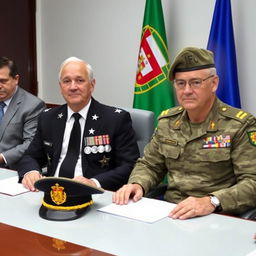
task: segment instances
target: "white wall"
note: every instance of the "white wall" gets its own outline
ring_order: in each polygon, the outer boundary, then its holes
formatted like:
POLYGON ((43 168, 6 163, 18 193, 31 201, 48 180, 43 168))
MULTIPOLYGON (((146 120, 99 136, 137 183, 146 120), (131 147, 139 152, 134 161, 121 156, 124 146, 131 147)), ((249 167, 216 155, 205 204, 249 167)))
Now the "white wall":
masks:
MULTIPOLYGON (((134 86, 138 52, 145 5, 145 0, 37 0, 37 32, 39 96, 47 102, 52 103, 63 103, 58 86, 58 67, 64 59, 71 56, 76 56, 85 60, 93 66, 97 82, 94 97, 107 104, 128 107, 132 106, 134 86)), ((214 9, 215 0, 162 0, 170 59, 171 63, 178 50, 189 45, 206 48, 214 9)), ((232 6, 234 31, 235 35, 241 99, 242 107, 256 116, 256 89, 254 85, 254 79, 256 52, 256 17, 255 13, 256 7, 256 0, 231 0, 232 6)))

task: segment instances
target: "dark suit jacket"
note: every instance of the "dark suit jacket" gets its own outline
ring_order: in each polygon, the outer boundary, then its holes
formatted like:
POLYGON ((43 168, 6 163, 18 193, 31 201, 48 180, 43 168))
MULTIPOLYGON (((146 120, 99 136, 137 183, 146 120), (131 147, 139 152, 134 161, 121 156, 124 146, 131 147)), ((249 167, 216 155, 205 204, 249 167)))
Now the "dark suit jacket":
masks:
POLYGON ((1 122, 0 127, 0 151, 4 156, 7 162, 7 166, 2 165, 3 167, 7 167, 12 169, 16 169, 16 165, 18 161, 22 156, 28 147, 34 136, 36 132, 37 122, 38 117, 41 112, 45 109, 45 105, 43 101, 26 91, 19 87, 18 87, 13 97, 1 122))
MULTIPOLYGON (((135 133, 133 129, 130 114, 123 110, 120 113, 116 111, 116 108, 104 105, 93 99, 88 111, 87 118, 84 130, 82 145, 82 163, 83 175, 88 178, 96 178, 104 189, 112 190, 116 190, 126 183, 133 167, 139 155, 139 151, 137 146, 135 133), (87 154, 84 152, 86 137, 97 136, 109 134, 111 150, 110 152, 94 153, 87 154), (93 135, 88 132, 91 128, 95 130, 93 135), (94 114, 100 118, 93 120, 94 114)), ((62 147, 63 137, 66 123, 67 113, 67 104, 54 108, 41 114, 39 118, 37 132, 34 139, 19 164, 18 172, 21 179, 25 173, 32 170, 40 170, 47 163, 47 176, 53 176, 57 167, 62 147)))

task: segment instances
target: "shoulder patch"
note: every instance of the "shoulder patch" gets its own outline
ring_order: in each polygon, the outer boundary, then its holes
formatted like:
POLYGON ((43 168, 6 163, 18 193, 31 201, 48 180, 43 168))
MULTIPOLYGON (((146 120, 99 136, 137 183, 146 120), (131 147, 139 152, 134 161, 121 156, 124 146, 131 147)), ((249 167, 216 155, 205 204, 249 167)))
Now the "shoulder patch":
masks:
POLYGON ((162 111, 159 117, 158 116, 158 120, 162 118, 173 116, 178 114, 182 112, 183 112, 184 108, 182 106, 178 106, 176 107, 175 107, 162 111))
POLYGON ((224 106, 220 107, 220 110, 219 110, 222 115, 239 121, 243 123, 245 122, 250 115, 249 113, 240 109, 234 108, 230 106, 224 106))
POLYGON ((256 146, 256 131, 249 131, 251 132, 247 132, 249 139, 249 143, 250 141, 251 145, 256 146))

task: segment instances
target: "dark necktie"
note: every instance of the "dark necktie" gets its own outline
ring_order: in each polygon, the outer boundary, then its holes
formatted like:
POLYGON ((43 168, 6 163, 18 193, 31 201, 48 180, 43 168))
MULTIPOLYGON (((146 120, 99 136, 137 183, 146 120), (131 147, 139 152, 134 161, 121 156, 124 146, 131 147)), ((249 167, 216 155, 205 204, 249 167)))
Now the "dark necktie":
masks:
POLYGON ((79 155, 80 151, 81 135, 81 129, 80 125, 79 120, 81 116, 79 113, 75 113, 72 115, 75 119, 75 121, 72 128, 69 141, 68 148, 66 155, 62 163, 60 168, 59 175, 60 177, 64 177, 73 178, 74 176, 74 172, 75 168, 79 155))
POLYGON ((0 102, 0 123, 4 115, 4 107, 7 105, 3 102, 0 102))

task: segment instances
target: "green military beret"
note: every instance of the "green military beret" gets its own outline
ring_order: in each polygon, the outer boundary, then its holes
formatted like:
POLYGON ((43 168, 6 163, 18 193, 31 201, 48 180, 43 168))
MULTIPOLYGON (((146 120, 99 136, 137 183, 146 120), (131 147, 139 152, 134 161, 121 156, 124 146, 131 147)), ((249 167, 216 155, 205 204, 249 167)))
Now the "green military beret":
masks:
POLYGON ((176 72, 184 72, 196 70, 205 69, 213 67, 215 67, 214 61, 214 57, 212 52, 208 50, 200 48, 192 47, 187 47, 182 50, 176 57, 170 69, 169 76, 170 81, 174 80, 174 77, 176 72))

